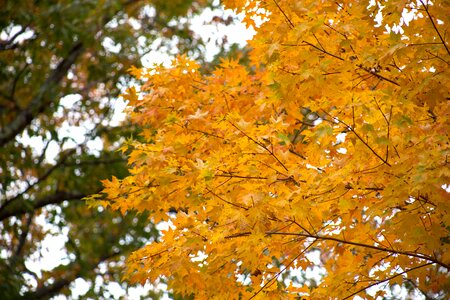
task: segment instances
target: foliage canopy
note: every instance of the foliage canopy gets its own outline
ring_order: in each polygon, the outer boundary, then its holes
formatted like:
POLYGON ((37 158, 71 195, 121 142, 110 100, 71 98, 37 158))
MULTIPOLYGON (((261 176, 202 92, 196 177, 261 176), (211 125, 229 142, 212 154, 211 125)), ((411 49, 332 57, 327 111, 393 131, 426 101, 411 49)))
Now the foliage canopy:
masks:
MULTIPOLYGON (((103 193, 89 198, 115 210, 149 212, 154 222, 169 221, 173 224, 164 234, 160 242, 147 245, 129 257, 127 278, 133 282, 153 282, 163 275, 175 291, 201 299, 293 298, 300 295, 319 299, 328 297, 346 299, 358 295, 368 298, 367 289, 380 284, 388 286, 400 285, 427 298, 447 298, 449 293, 450 249, 450 198, 445 188, 450 183, 448 163, 449 147, 448 133, 450 70, 449 43, 444 39, 450 23, 450 1, 393 0, 372 4, 368 1, 304 1, 283 0, 252 1, 226 0, 228 7, 246 12, 246 21, 251 25, 259 16, 266 19, 251 42, 251 67, 247 68, 234 60, 225 60, 209 75, 201 75, 198 64, 184 56, 177 57, 171 68, 133 69, 132 74, 143 81, 139 90, 131 86, 124 97, 129 101, 131 119, 141 127, 141 135, 122 149, 128 153, 131 176, 105 181, 103 193), (326 272, 319 282, 284 276, 295 269, 318 268, 326 272), (320 252, 319 262, 308 259, 308 253, 320 252), (405 18, 405 12, 411 12, 412 20, 405 18), (378 12, 383 21, 374 20, 378 12)), ((379 289, 377 296, 386 293, 386 289, 379 289)))

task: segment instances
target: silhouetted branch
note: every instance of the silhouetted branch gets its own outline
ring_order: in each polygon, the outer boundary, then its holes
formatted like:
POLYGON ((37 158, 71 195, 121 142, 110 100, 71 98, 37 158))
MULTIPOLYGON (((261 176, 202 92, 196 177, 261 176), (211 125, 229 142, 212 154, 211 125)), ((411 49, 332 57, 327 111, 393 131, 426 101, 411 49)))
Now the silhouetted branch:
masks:
POLYGON ((25 32, 28 27, 28 25, 26 26, 24 26, 8 40, 4 41, 0 41, 0 51, 10 50, 15 48, 19 45, 16 43, 14 43, 14 42, 18 36, 25 32))
POLYGON ((348 299, 372 287, 382 283, 390 280, 414 270, 427 266, 431 265, 433 263, 427 263, 409 269, 399 273, 393 275, 387 278, 382 280, 378 280, 373 283, 366 286, 349 295, 342 299, 344 300, 348 299))
MULTIPOLYGON (((70 285, 76 279, 81 276, 81 270, 80 263, 72 263, 73 266, 68 269, 71 270, 77 270, 79 271, 65 272, 66 276, 59 279, 50 285, 39 287, 35 291, 27 293, 21 298, 24 300, 32 300, 49 299, 54 296, 58 294, 62 289, 70 285)), ((90 271, 94 270, 99 264, 116 256, 122 253, 119 251, 115 251, 111 253, 103 256, 97 261, 88 265, 90 271)), ((84 267, 86 266, 84 263, 84 267)))
POLYGON ((0 215, 1 217, 2 213, 7 207, 20 198, 33 188, 46 179, 57 169, 61 166, 68 157, 76 151, 76 147, 65 152, 61 157, 57 163, 56 163, 48 169, 33 183, 28 185, 28 187, 22 192, 11 198, 6 200, 5 202, 1 204, 0 209, 0 215))
POLYGON ((450 55, 450 51, 445 42, 442 36, 437 28, 437 27, 429 11, 428 6, 427 4, 426 6, 422 0, 419 0, 420 4, 421 3, 425 10, 431 22, 434 29, 438 35, 440 39, 448 54, 450 55))
POLYGON ((76 60, 84 50, 82 43, 78 43, 70 50, 66 58, 63 59, 42 85, 37 94, 31 101, 28 107, 24 109, 6 126, 0 129, 0 146, 4 145, 13 139, 28 126, 35 117, 44 110, 53 99, 48 94, 51 90, 58 86, 76 60))
POLYGON ((31 212, 37 209, 41 208, 50 204, 57 204, 67 200, 68 201, 80 200, 88 195, 88 194, 76 192, 70 192, 60 191, 53 194, 45 196, 36 200, 30 202, 29 204, 25 202, 26 200, 17 201, 0 212, 0 221, 1 221, 12 216, 19 216, 28 212, 31 212))
MULTIPOLYGON (((420 253, 414 251, 398 250, 391 248, 384 247, 361 243, 347 240, 331 236, 315 234, 300 232, 287 232, 271 231, 267 231, 265 234, 268 236, 274 235, 291 236, 296 236, 301 237, 312 238, 321 241, 333 241, 339 243, 380 251, 395 254, 404 255, 417 258, 425 260, 431 263, 437 264, 449 270, 450 270, 450 266, 449 264, 439 260, 433 256, 428 255, 420 253)), ((226 238, 232 238, 243 237, 251 235, 251 232, 240 232, 224 237, 226 238)))

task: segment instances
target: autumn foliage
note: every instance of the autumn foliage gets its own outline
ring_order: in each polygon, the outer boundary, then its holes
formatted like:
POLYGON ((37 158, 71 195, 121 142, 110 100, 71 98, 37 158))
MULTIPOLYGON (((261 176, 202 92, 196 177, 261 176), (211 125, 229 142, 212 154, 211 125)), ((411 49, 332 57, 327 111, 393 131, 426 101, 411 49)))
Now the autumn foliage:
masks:
POLYGON ((445 33, 449 31, 450 3, 446 1, 385 1, 382 8, 367 1, 246 1, 224 1, 230 8, 246 12, 246 22, 251 25, 258 17, 266 19, 251 42, 251 66, 244 66, 233 60, 226 60, 210 74, 202 76, 198 64, 184 56, 177 57, 171 68, 133 69, 132 73, 144 83, 139 88, 131 87, 126 94, 132 119, 143 129, 141 134, 122 148, 129 153, 130 177, 105 181, 103 194, 90 197, 97 202, 120 211, 150 211, 152 222, 169 221, 173 224, 160 240, 137 251, 129 257, 127 278, 136 283, 166 278, 171 290, 200 299, 293 298, 300 295, 312 299, 370 297, 366 289, 377 285, 379 296, 396 284, 430 298, 446 298, 450 289, 450 200, 448 190, 450 52, 445 33), (292 280, 293 270, 309 269, 324 270, 324 275, 316 285, 307 280, 292 280), (320 262, 308 260, 308 253, 320 251, 320 262), (405 12, 410 12, 413 20, 406 20, 405 12))

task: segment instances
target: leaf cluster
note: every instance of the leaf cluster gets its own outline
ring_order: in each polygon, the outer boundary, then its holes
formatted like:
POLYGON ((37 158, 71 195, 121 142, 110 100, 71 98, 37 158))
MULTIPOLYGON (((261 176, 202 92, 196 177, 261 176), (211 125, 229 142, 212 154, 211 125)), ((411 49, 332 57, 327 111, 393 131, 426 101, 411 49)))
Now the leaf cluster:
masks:
POLYGON ((448 132, 450 52, 445 33, 450 23, 448 1, 386 1, 384 8, 364 2, 302 1, 273 0, 269 1, 225 1, 228 6, 245 12, 248 25, 261 16, 267 18, 250 44, 251 70, 232 59, 226 59, 210 74, 201 74, 199 65, 185 56, 178 56, 170 68, 134 69, 133 74, 144 82, 138 91, 131 86, 124 96, 129 102, 129 115, 141 130, 140 139, 128 142, 130 177, 105 181, 100 203, 114 210, 149 212, 154 222, 165 221, 171 224, 160 240, 137 251, 129 257, 127 278, 132 282, 154 282, 163 277, 174 291, 201 299, 293 299, 299 297, 348 299, 358 295, 370 299, 375 298, 367 290, 373 286, 389 287, 379 289, 376 296, 381 296, 397 284, 411 292, 433 299, 448 297, 450 264, 449 231, 449 145, 448 132), (294 282, 282 276, 285 272, 318 268, 326 273, 316 286, 310 282, 294 282), (407 25, 401 17, 402 9, 411 10, 414 18, 407 25), (320 259, 314 262, 307 257, 314 251, 320 251, 320 259), (381 11, 383 18, 381 25, 374 18, 381 11))

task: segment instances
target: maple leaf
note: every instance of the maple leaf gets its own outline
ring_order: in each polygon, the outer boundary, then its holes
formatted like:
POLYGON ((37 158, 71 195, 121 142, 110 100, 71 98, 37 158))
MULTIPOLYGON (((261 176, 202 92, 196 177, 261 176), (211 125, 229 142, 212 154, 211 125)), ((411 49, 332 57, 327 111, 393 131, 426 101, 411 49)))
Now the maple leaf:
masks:
POLYGON ((208 114, 208 112, 203 112, 199 109, 196 109, 198 110, 194 113, 196 114, 190 115, 186 118, 190 120, 201 119, 207 116, 208 114))

